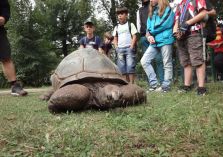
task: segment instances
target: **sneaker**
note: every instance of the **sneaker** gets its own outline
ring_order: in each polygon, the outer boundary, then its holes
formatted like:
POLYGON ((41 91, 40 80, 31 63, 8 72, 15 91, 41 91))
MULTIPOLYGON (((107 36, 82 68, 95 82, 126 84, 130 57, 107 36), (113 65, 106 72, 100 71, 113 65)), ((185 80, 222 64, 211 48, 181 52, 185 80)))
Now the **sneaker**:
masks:
POLYGON ((11 91, 11 95, 18 96, 24 96, 28 94, 27 92, 23 90, 22 85, 21 87, 20 83, 16 83, 12 86, 11 91))
POLYGON ((207 89, 204 87, 198 87, 197 90, 197 95, 199 95, 203 96, 207 94, 207 89))
POLYGON ((155 91, 158 92, 162 92, 166 93, 166 92, 170 91, 170 87, 159 87, 158 89, 157 87, 155 91))
POLYGON ((155 91, 157 88, 157 86, 152 86, 147 90, 150 91, 155 91))
POLYGON ((186 93, 192 90, 192 87, 191 86, 187 86, 183 85, 184 86, 180 86, 178 90, 178 93, 186 93))
POLYGON ((170 91, 170 87, 162 87, 162 92, 164 92, 165 93, 170 91))

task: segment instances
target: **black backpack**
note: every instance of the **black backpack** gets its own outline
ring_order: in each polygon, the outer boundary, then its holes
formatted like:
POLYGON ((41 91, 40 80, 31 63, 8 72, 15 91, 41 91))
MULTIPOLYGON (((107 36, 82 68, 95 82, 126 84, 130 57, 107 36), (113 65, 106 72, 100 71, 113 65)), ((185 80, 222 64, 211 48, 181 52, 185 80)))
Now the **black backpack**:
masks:
MULTIPOLYGON (((205 22, 205 26, 203 30, 203 37, 207 38, 206 39, 206 41, 207 43, 212 41, 215 40, 216 36, 216 26, 215 19, 213 17, 209 17, 207 21, 205 22)), ((212 10, 213 6, 210 2, 209 0, 205 0, 207 5, 207 9, 208 11, 212 10)), ((196 6, 196 0, 192 0, 193 5, 196 6)))
POLYGON ((215 21, 213 17, 209 17, 208 21, 206 23, 204 30, 204 35, 206 38, 206 42, 210 42, 216 39, 216 25, 215 21))
MULTIPOLYGON (((206 23, 205 30, 204 28, 204 33, 207 33, 203 35, 206 35, 206 42, 210 42, 214 40, 215 40, 216 36, 216 26, 215 19, 213 17, 209 17, 208 21, 206 23)), ((209 1, 211 0, 206 0, 207 10, 209 11, 213 9, 214 8, 211 2, 209 1)))

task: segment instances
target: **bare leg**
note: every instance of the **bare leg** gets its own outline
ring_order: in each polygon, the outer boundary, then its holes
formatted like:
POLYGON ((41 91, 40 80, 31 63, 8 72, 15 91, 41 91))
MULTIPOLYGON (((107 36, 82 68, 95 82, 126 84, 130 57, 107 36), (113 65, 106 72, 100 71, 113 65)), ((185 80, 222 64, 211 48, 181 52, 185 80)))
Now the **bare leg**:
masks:
POLYGON ((4 73, 9 82, 14 81, 16 80, 16 76, 15 69, 14 65, 11 59, 6 59, 8 60, 4 60, 2 61, 3 69, 4 73))
POLYGON ((198 84, 198 87, 204 87, 205 79, 205 63, 202 64, 202 65, 196 68, 196 72, 198 84))
POLYGON ((190 86, 192 82, 192 66, 190 65, 186 65, 188 66, 184 67, 184 85, 186 86, 190 86))

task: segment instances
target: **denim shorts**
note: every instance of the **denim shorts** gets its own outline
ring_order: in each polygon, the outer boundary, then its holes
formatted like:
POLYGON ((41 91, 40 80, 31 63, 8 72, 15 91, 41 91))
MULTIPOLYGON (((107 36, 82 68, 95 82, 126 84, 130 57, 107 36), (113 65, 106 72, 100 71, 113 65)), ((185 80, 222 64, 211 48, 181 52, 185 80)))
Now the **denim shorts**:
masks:
POLYGON ((119 69, 122 74, 134 74, 135 72, 136 61, 136 57, 135 50, 130 48, 131 47, 127 47, 123 48, 118 48, 116 49, 117 55, 117 65, 119 69))

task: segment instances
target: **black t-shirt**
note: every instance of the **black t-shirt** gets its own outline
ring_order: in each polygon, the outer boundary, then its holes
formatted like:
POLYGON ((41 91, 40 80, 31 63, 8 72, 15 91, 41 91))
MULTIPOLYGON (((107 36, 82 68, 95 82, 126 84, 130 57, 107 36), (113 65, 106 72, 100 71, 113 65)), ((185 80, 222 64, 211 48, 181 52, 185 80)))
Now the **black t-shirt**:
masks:
POLYGON ((101 47, 104 51, 107 56, 110 49, 111 50, 112 49, 112 45, 113 44, 109 43, 108 44, 102 43, 101 47))

